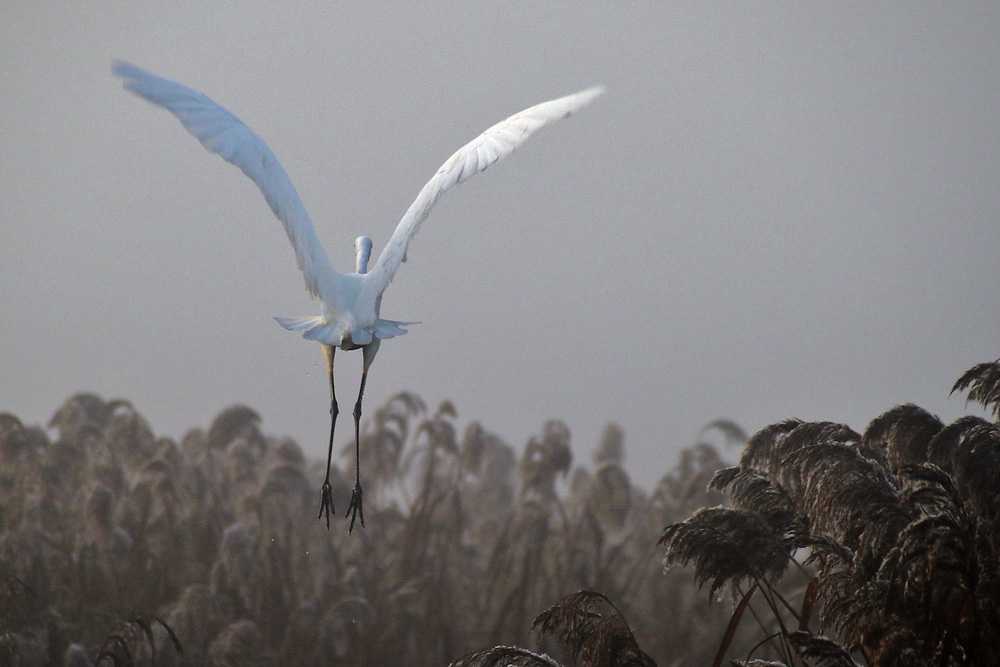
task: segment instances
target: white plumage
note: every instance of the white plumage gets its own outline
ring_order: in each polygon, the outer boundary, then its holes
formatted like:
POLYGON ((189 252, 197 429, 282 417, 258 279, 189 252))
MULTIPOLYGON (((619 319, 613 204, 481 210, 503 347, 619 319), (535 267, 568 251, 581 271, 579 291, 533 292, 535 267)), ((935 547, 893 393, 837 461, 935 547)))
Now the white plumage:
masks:
MULTIPOLYGON (((381 340, 407 333, 404 327, 409 324, 380 318, 381 297, 405 259, 407 246, 442 193, 511 154, 536 130, 562 119, 592 102, 604 89, 596 87, 530 107, 489 128, 450 157, 427 182, 403 216, 374 266, 368 271, 371 240, 360 236, 355 243, 358 257, 356 273, 340 273, 332 267, 306 211, 288 175, 264 141, 234 115, 199 92, 125 62, 114 61, 112 73, 124 79, 124 88, 170 111, 208 149, 242 170, 260 189, 272 211, 282 223, 293 247, 308 290, 322 301, 320 316, 275 318, 285 329, 302 332, 303 337, 322 343, 330 374, 332 418, 327 479, 323 489, 320 516, 326 512, 328 526, 332 502, 329 483, 329 468, 336 417, 339 412, 333 386, 333 355, 336 348, 348 350, 364 348, 364 365, 361 388, 354 412, 356 447, 366 374, 381 340)), ((348 512, 352 529, 357 515, 364 526, 361 498, 360 468, 348 512)))

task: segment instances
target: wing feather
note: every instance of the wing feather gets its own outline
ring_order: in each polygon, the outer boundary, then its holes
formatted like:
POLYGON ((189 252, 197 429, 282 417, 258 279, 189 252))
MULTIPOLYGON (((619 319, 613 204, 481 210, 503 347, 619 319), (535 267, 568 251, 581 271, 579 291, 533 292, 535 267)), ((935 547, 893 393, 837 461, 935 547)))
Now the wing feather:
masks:
POLYGON ((594 87, 583 91, 533 106, 512 116, 490 128, 452 155, 425 185, 402 218, 375 265, 364 277, 363 291, 368 294, 381 294, 391 281, 405 257, 408 244, 433 206, 444 192, 509 155, 538 129, 563 119, 587 105, 604 92, 603 87, 594 87))
POLYGON ((112 72, 123 79, 126 89, 171 112, 204 147, 237 167, 257 185, 274 214, 282 223, 294 249, 298 265, 304 276, 307 289, 336 309, 342 275, 333 269, 304 207, 289 177, 273 153, 262 139, 234 115, 202 94, 183 85, 155 75, 134 65, 120 61, 113 61, 112 72))

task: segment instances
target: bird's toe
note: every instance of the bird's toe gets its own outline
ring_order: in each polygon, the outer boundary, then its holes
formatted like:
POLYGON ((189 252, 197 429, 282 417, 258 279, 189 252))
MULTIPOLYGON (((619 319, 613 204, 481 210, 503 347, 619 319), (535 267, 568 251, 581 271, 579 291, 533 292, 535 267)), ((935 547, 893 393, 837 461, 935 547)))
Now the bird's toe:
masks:
POLYGON ((362 489, 359 482, 353 490, 351 500, 346 514, 344 519, 350 518, 349 533, 352 533, 356 518, 360 522, 361 526, 365 527, 363 508, 363 502, 362 489))
POLYGON ((330 513, 335 511, 332 498, 332 488, 329 482, 325 482, 322 487, 321 504, 317 518, 322 519, 325 514, 326 522, 326 526, 329 531, 330 524, 330 513))

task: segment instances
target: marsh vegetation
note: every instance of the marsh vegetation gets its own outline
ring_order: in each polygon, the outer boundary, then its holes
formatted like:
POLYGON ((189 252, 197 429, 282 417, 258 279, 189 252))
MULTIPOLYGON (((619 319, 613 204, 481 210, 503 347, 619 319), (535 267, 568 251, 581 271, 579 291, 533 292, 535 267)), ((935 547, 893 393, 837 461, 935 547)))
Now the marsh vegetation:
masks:
MULTIPOLYGON (((158 436, 129 402, 78 393, 57 410, 47 428, 25 425, 13 414, 0 414, 0 665, 275 665, 279 664, 398 665, 703 665, 770 660, 788 665, 1000 664, 1000 430, 996 422, 969 416, 947 425, 914 405, 896 406, 858 433, 844 425, 790 420, 769 426, 747 439, 741 456, 724 444, 744 442, 738 427, 722 420, 706 427, 705 440, 683 449, 651 491, 633 484, 624 468, 625 444, 622 429, 609 424, 590 462, 575 462, 570 432, 564 423, 551 421, 519 451, 474 421, 460 429, 454 405, 426 406, 416 395, 403 393, 378 408, 362 428, 362 465, 372 500, 365 531, 325 530, 315 517, 324 462, 307 460, 297 443, 265 434, 259 414, 245 405, 223 410, 207 428, 190 430, 179 442, 158 436)), ((972 368, 955 387, 1000 417, 1000 364, 972 368)), ((349 496, 354 447, 348 446, 331 476, 336 498, 349 496)))

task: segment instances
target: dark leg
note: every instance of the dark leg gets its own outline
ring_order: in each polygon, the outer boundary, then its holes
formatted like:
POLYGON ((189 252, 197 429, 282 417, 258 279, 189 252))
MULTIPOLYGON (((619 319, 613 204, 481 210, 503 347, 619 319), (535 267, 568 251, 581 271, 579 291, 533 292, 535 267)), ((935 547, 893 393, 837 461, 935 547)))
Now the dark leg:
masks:
POLYGON ((352 532, 356 517, 360 519, 361 527, 365 527, 362 500, 362 489, 360 481, 360 420, 362 413, 362 404, 367 376, 370 365, 374 358, 380 344, 377 338, 371 343, 363 348, 364 358, 363 370, 359 394, 354 409, 354 417, 356 448, 356 482, 345 519, 350 515, 351 522, 348 532, 352 532))
POLYGON ((351 520, 349 532, 352 532, 356 517, 360 518, 361 526, 364 527, 364 518, 362 500, 362 489, 360 481, 360 448, 359 427, 362 410, 362 402, 367 374, 367 368, 365 368, 362 375, 360 392, 353 411, 355 426, 356 448, 356 485, 352 493, 352 495, 345 519, 350 516, 351 520))
POLYGON ((323 349, 324 357, 327 362, 330 380, 331 400, 330 412, 331 416, 331 426, 328 450, 326 478, 322 487, 322 493, 320 510, 317 518, 322 518, 325 513, 327 529, 329 529, 329 516, 331 512, 335 512, 332 497, 332 489, 329 479, 331 464, 335 425, 339 410, 336 398, 334 386, 333 358, 336 347, 324 345, 323 349))

